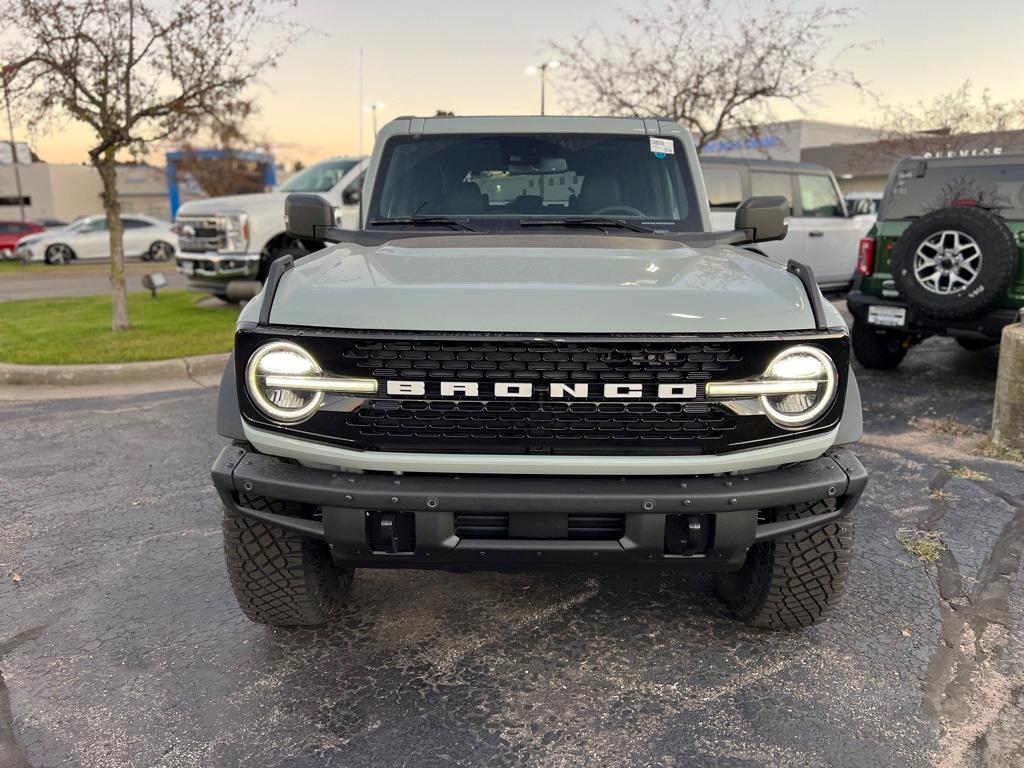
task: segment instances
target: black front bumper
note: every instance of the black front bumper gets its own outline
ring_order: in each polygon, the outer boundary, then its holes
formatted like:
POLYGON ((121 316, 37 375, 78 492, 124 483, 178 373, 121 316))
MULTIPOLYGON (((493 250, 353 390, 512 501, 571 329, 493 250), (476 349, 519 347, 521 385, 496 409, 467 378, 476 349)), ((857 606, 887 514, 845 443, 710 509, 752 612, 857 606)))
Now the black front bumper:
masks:
MULTIPOLYGON (((421 475, 359 474, 313 469, 259 453, 244 445, 226 446, 212 468, 212 478, 224 503, 238 514, 330 543, 335 561, 347 567, 402 567, 483 570, 561 566, 654 565, 721 571, 738 569, 752 544, 796 531, 820 527, 852 511, 867 482, 867 473, 852 451, 836 447, 817 459, 766 472, 716 477, 567 477, 487 475, 421 475), (604 520, 621 520, 621 535, 604 539, 568 538, 564 518, 586 519, 589 514, 604 520), (475 538, 457 535, 457 520, 481 515, 512 520, 504 538, 475 538), (828 500, 821 514, 771 523, 771 508, 828 500), (393 530, 404 528, 401 539, 407 551, 384 551, 381 544, 381 520, 393 530), (695 547, 679 549, 677 532, 695 524, 703 529, 695 547), (269 510, 283 507, 299 514, 280 514, 269 510)), ((383 546, 393 550, 399 536, 383 546)))
POLYGON ((884 298, 854 290, 847 295, 847 305, 850 312, 858 322, 868 327, 905 333, 923 337, 939 335, 974 338, 982 337, 998 341, 1005 326, 1016 322, 1018 310, 1006 308, 996 308, 979 317, 967 319, 939 319, 930 317, 903 300, 884 298), (868 323, 868 311, 871 306, 897 307, 906 309, 906 324, 902 327, 878 326, 868 323))

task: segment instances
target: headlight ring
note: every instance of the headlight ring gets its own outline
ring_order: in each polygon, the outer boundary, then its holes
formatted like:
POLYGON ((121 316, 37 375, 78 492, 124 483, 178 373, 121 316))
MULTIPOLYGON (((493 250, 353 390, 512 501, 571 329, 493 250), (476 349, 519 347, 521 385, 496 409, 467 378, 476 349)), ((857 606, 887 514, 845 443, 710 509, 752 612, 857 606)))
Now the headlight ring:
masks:
POLYGON ((833 403, 837 389, 837 373, 835 365, 830 356, 819 348, 810 346, 796 346, 783 351, 768 366, 762 378, 766 382, 779 381, 816 383, 816 387, 811 391, 780 394, 762 394, 758 399, 760 406, 771 421, 781 427, 791 429, 803 427, 820 418, 833 403))
POLYGON ((246 379, 247 391, 258 408, 275 421, 290 423, 298 422, 307 418, 319 409, 324 399, 324 391, 281 387, 268 387, 265 380, 270 376, 321 378, 322 371, 315 359, 301 347, 291 342, 283 341, 274 341, 261 346, 249 359, 246 369, 246 379))

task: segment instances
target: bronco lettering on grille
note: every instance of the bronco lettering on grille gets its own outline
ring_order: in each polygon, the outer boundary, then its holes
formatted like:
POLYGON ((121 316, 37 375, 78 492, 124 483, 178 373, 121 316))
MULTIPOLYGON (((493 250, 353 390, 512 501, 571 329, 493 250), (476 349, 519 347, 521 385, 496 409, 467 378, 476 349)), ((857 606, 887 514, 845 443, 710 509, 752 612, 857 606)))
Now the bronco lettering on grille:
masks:
POLYGON ((554 382, 536 385, 528 382, 499 382, 489 383, 446 381, 410 381, 390 380, 386 382, 386 394, 395 396, 461 398, 532 398, 536 395, 557 399, 587 399, 593 396, 608 399, 644 399, 670 400, 693 399, 697 397, 697 385, 692 383, 610 383, 602 384, 554 382))

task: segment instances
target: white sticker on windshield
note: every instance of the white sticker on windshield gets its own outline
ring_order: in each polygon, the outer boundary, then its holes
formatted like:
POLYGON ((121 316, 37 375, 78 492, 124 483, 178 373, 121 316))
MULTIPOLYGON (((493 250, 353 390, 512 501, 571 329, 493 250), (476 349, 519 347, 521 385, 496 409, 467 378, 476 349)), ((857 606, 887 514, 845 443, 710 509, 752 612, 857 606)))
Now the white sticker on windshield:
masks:
POLYGON ((650 148, 651 152, 663 157, 664 155, 674 154, 674 142, 670 139, 655 137, 650 137, 650 148))

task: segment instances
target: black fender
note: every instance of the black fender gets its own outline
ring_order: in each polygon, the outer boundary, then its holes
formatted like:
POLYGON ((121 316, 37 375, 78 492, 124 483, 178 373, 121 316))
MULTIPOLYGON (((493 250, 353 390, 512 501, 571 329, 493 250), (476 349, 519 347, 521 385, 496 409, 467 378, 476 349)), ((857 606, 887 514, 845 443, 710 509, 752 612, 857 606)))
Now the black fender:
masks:
POLYGON ((849 372, 843 412, 835 442, 836 445, 844 445, 858 441, 863 433, 863 427, 862 404, 858 385, 852 367, 849 372))
POLYGON ((238 400, 233 351, 229 356, 222 376, 219 388, 216 417, 217 431, 222 437, 234 440, 245 440, 238 400))

